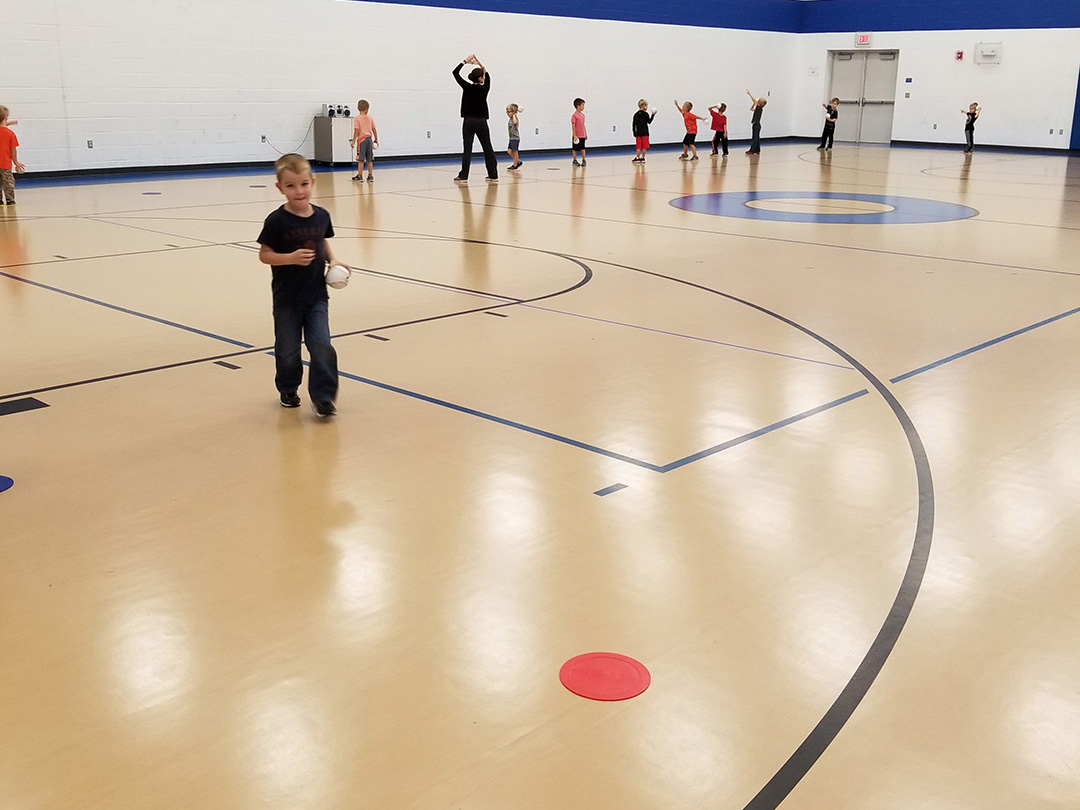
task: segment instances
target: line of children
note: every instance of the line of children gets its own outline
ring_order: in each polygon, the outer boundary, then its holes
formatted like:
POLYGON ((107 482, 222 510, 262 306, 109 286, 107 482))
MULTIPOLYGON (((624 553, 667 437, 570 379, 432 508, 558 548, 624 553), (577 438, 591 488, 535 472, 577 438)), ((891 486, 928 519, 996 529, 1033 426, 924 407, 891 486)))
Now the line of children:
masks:
POLYGON ((351 180, 356 181, 362 181, 365 163, 368 171, 367 182, 373 182, 373 150, 378 147, 378 135, 375 123, 369 114, 370 105, 366 99, 360 99, 357 103, 358 114, 353 121, 353 136, 350 140, 350 146, 356 149, 358 165, 356 174, 351 180))
POLYGON ((6 106, 0 105, 0 205, 8 206, 16 204, 14 178, 12 170, 21 173, 25 171, 25 165, 18 161, 17 155, 18 138, 10 127, 18 122, 9 119, 10 111, 6 106))

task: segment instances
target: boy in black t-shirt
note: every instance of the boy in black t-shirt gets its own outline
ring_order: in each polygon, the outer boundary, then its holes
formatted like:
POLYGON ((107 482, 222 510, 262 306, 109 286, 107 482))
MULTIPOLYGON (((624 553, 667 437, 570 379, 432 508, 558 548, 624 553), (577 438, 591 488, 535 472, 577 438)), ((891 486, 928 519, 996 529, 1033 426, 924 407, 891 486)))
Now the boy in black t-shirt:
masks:
POLYGON ((291 408, 301 405, 297 390, 302 380, 301 339, 306 343, 310 357, 308 389, 314 411, 321 418, 336 414, 335 402, 338 386, 337 355, 331 343, 328 316, 328 298, 324 276, 327 265, 337 264, 328 241, 334 234, 329 212, 309 202, 316 183, 309 162, 299 154, 287 154, 278 159, 275 165, 277 187, 286 198, 286 202, 266 218, 258 240, 260 245, 259 260, 272 267, 272 289, 275 336, 276 382, 282 407, 291 408))

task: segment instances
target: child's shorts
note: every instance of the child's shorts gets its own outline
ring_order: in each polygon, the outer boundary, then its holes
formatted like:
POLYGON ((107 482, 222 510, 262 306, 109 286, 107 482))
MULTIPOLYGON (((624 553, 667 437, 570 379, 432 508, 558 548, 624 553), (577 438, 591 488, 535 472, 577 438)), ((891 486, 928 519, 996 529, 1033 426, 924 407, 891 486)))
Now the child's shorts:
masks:
POLYGON ((695 144, 696 140, 696 133, 687 133, 682 141, 683 145, 689 146, 695 144))
POLYGON ((650 145, 649 138, 648 134, 645 136, 636 136, 635 140, 636 144, 636 147, 639 151, 648 149, 650 145))
POLYGON ((586 143, 587 138, 581 137, 583 138, 572 139, 572 150, 584 150, 586 143))
POLYGON ((358 162, 373 162, 373 142, 371 137, 368 137, 357 146, 358 162))
POLYGON ((508 151, 518 151, 520 143, 520 139, 510 139, 508 143, 508 151))

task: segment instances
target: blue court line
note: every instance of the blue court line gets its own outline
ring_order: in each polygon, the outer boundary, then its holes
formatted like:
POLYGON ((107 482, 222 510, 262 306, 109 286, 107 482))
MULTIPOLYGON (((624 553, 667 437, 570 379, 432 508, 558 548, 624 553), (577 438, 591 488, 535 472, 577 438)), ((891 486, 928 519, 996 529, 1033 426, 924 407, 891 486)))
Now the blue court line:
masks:
POLYGON ((389 384, 345 372, 339 371, 339 376, 385 390, 446 408, 549 439, 617 460, 658 472, 662 471, 659 466, 557 434, 477 410, 389 384))
POLYGON ((1080 313, 1080 306, 990 340, 984 342, 934 362, 907 372, 891 379, 891 383, 900 382, 927 371, 932 370, 961 358, 1062 319, 1080 313))
POLYGON ((196 334, 243 348, 255 348, 252 344, 246 343, 165 319, 143 313, 86 296, 15 275, 0 271, 0 276, 28 284, 35 287, 64 295, 71 298, 96 305, 119 312, 196 334))
MULTIPOLYGON (((758 429, 751 432, 663 465, 659 465, 612 451, 555 433, 468 407, 339 370, 339 376, 385 390, 483 419, 508 427, 555 441, 659 473, 666 473, 707 457, 826 411, 868 394, 866 389, 861 390, 758 429)), ((606 492, 599 492, 595 494, 609 494, 606 492)))
POLYGON ((627 485, 621 483, 617 483, 596 491, 592 494, 602 497, 627 488, 627 485))
POLYGON ((868 394, 867 388, 808 410, 715 446, 695 453, 663 466, 658 469, 662 474, 684 466, 723 451, 839 406, 868 394))

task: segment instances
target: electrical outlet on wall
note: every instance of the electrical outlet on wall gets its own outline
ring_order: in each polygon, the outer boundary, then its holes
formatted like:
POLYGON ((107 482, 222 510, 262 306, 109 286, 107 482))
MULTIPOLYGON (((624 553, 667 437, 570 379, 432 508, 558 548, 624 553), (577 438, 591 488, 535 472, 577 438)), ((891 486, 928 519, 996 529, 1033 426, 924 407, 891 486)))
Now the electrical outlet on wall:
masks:
POLYGON ((88 139, 87 142, 87 148, 90 149, 94 148, 92 139, 88 139))
POLYGON ((261 141, 262 143, 266 143, 267 142, 267 138, 265 135, 261 135, 261 141))

